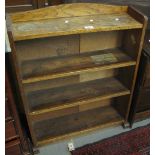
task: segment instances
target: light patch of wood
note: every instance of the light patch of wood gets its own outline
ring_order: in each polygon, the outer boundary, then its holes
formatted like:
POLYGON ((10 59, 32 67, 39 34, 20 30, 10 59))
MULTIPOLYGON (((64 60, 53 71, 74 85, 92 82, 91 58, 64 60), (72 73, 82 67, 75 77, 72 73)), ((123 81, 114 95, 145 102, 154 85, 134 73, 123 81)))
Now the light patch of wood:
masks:
POLYGON ((81 34, 80 37, 80 51, 81 53, 86 52, 97 50, 100 50, 113 48, 120 47, 122 43, 122 39, 123 33, 122 31, 112 31, 108 32, 101 32, 85 34, 81 34))
POLYGON ((116 72, 117 70, 112 69, 110 70, 105 70, 93 72, 83 73, 80 74, 80 82, 85 82, 90 80, 94 80, 104 78, 112 77, 116 75, 118 73, 116 72))
POLYGON ((48 7, 40 9, 29 11, 18 13, 11 14, 12 21, 15 22, 30 21, 46 19, 60 18, 78 16, 83 16, 99 14, 105 14, 116 13, 127 12, 127 6, 117 6, 100 4, 90 3, 75 3, 77 4, 71 3, 73 4, 66 4, 55 6, 48 7))
POLYGON ((104 107, 109 105, 113 102, 112 101, 111 99, 106 99, 108 100, 104 100, 93 102, 91 104, 91 102, 87 104, 79 105, 79 110, 80 112, 88 110, 97 108, 102 107, 104 107))

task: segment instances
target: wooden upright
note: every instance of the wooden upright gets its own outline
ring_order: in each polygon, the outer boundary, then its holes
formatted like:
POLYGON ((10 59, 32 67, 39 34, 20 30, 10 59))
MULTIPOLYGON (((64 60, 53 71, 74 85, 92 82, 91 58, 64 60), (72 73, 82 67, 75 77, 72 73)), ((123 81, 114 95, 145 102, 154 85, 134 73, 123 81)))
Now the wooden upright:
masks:
POLYGON ((12 14, 7 18, 9 39, 10 39, 12 51, 12 61, 16 74, 23 104, 33 142, 37 146, 52 142, 101 128, 118 125, 126 125, 128 119, 129 111, 139 63, 147 20, 145 16, 133 8, 126 6, 116 6, 99 4, 81 3, 73 4, 69 4, 49 7, 41 9, 30 11, 12 14))

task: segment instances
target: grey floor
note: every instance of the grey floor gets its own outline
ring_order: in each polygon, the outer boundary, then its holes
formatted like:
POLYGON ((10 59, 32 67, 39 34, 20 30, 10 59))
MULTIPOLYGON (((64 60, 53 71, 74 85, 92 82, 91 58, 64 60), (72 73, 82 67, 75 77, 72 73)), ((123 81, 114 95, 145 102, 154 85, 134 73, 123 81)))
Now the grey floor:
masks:
POLYGON ((71 138, 73 139, 67 139, 63 141, 61 141, 57 143, 51 144, 38 148, 40 152, 38 155, 70 155, 70 153, 68 149, 68 143, 72 141, 75 147, 75 148, 88 144, 99 141, 100 140, 106 138, 122 133, 136 128, 141 126, 145 126, 145 125, 149 124, 150 120, 148 119, 145 120, 140 122, 138 122, 133 125, 132 129, 123 129, 122 125, 114 128, 107 128, 102 130, 98 130, 94 132, 88 133, 90 134, 86 134, 76 137, 71 138))

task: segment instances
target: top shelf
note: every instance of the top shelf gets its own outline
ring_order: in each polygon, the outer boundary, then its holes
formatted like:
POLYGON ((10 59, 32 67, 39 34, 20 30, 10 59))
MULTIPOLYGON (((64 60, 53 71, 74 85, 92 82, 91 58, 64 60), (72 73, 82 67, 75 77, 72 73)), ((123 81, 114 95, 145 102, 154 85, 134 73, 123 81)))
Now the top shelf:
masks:
POLYGON ((12 30, 15 41, 22 40, 38 38, 54 36, 86 33, 95 32, 106 31, 131 29, 142 28, 144 25, 137 21, 133 18, 127 13, 127 7, 105 5, 101 4, 90 4, 86 3, 86 4, 81 3, 79 4, 69 4, 41 9, 39 9, 36 11, 30 11, 22 13, 18 13, 10 15, 12 22, 12 30), (53 11, 57 11, 54 15, 53 11), (37 16, 41 16, 38 19, 37 16), (62 12, 61 14, 61 10, 63 10, 62 12))

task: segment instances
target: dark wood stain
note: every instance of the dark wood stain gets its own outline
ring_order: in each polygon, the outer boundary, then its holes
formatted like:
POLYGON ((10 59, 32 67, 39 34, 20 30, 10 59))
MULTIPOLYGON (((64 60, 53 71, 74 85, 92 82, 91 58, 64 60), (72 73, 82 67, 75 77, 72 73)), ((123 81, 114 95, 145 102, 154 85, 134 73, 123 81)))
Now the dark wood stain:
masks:
POLYGON ((106 96, 113 96, 113 95, 121 93, 128 94, 131 92, 117 80, 114 78, 104 78, 106 79, 101 79, 87 82, 71 85, 69 86, 71 87, 65 86, 63 87, 50 89, 37 91, 31 92, 29 92, 27 96, 28 98, 29 104, 30 102, 31 111, 40 110, 44 108, 46 109, 51 108, 57 107, 58 106, 62 106, 65 104, 74 104, 74 102, 86 101, 91 99, 101 97, 106 98, 106 96))
POLYGON ((122 119, 120 115, 111 107, 103 107, 105 108, 100 108, 88 111, 70 115, 54 119, 50 119, 45 121, 39 122, 35 122, 34 124, 34 128, 38 141, 47 140, 45 139, 51 138, 51 139, 55 137, 60 136, 74 132, 79 132, 83 130, 86 130, 92 127, 98 126, 98 125, 111 123, 111 124, 115 122, 122 122, 122 119))

